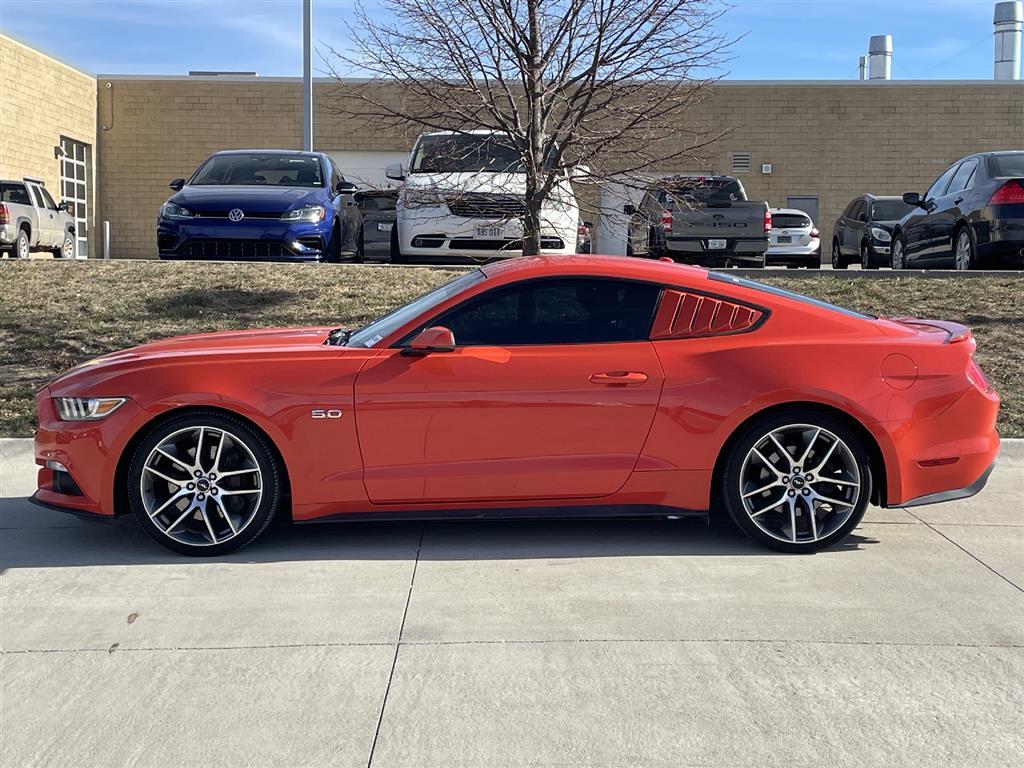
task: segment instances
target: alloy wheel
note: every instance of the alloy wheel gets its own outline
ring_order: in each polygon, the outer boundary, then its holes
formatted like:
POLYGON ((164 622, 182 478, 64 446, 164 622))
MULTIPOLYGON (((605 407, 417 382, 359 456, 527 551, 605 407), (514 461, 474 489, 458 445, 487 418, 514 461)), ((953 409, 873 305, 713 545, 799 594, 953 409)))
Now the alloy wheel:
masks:
POLYGON ((955 254, 955 269, 963 271, 971 269, 971 244, 969 232, 964 228, 958 235, 955 254))
POLYGON ((905 268, 904 262, 904 258, 902 241, 898 239, 894 239, 892 245, 892 252, 891 265, 893 270, 901 270, 905 268))
POLYGON ((252 451, 240 437, 221 427, 213 426, 191 426, 172 432, 150 451, 143 465, 140 483, 141 497, 145 513, 163 535, 181 544, 194 547, 220 545, 235 539, 253 522, 263 496, 263 477, 258 463, 252 451))
POLYGON ((833 242, 832 248, 831 261, 833 269, 839 269, 843 268, 842 257, 840 252, 838 243, 833 242))
POLYGON ((871 261, 870 252, 866 244, 862 244, 861 249, 861 267, 866 270, 872 267, 871 261))
POLYGON ((74 259, 74 249, 75 245, 73 237, 67 237, 64 242, 61 251, 62 257, 66 259, 74 259))
POLYGON ((27 259, 29 258, 30 252, 29 241, 22 233, 18 238, 16 244, 16 253, 18 258, 27 259))
POLYGON ((822 427, 808 424, 790 424, 770 430, 753 444, 743 461, 739 475, 739 495, 745 514, 754 525, 770 538, 789 544, 811 544, 826 539, 845 525, 860 503, 864 487, 858 463, 849 446, 834 433, 822 427))

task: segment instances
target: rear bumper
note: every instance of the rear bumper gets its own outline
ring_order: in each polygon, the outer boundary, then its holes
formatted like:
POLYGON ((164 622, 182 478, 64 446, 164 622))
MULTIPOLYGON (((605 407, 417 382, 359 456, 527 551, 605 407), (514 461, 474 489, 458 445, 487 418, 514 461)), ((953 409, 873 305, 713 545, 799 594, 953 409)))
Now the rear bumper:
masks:
POLYGON ((968 485, 958 489, 937 492, 916 498, 903 503, 902 507, 915 507, 967 498, 975 495, 983 489, 996 466, 998 460, 998 456, 978 478, 968 485))
POLYGON ((727 262, 740 262, 758 266, 764 263, 768 242, 767 238, 720 238, 726 241, 725 249, 712 249, 708 247, 709 238, 682 237, 667 235, 664 242, 667 255, 686 263, 708 266, 720 266, 727 262))

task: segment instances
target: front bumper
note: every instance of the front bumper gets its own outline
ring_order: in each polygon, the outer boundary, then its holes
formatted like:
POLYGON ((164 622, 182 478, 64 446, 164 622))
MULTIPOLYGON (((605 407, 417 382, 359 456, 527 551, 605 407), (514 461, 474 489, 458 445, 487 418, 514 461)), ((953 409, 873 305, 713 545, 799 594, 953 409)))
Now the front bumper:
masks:
MULTIPOLYGON (((401 209, 396 224, 400 251, 403 256, 424 257, 451 256, 461 258, 517 257, 522 254, 521 229, 517 221, 480 217, 461 217, 450 214, 445 207, 401 209), (497 232, 480 235, 480 229, 493 229, 497 232)), ((547 254, 575 254, 579 222, 567 218, 563 226, 558 220, 559 216, 550 213, 551 224, 541 228, 541 252, 547 254)))
POLYGON ((320 222, 284 222, 274 219, 244 219, 238 223, 224 219, 175 220, 160 217, 157 228, 157 246, 159 258, 167 260, 254 261, 288 261, 311 262, 323 260, 327 254, 332 224, 327 220, 320 222))

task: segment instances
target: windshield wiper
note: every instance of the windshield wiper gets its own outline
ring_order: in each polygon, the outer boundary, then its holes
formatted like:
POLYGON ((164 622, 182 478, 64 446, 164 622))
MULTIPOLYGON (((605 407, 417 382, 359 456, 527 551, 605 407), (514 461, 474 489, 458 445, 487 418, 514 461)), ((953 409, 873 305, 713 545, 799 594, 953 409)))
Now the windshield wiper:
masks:
POLYGON ((353 332, 352 330, 342 328, 338 328, 330 331, 325 343, 329 345, 342 346, 347 343, 353 332))

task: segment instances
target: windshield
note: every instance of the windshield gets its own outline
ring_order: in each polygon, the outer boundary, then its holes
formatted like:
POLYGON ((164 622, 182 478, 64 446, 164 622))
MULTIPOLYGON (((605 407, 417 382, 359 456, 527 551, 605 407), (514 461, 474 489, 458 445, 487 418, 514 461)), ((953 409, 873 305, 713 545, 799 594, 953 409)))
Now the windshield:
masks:
POLYGON ((878 319, 873 316, 861 313, 831 304, 820 300, 762 283, 718 272, 711 271, 708 275, 710 279, 730 283, 766 293, 787 298, 802 303, 834 311, 852 317, 864 319, 878 319))
POLYGON ((905 203, 901 200, 894 200, 890 201, 877 201, 873 203, 871 213, 871 221, 894 221, 898 220, 911 211, 913 207, 905 203))
POLYGON ((485 279, 484 273, 478 269, 462 275, 449 282, 444 284, 411 302, 396 309, 381 318, 354 332, 347 340, 347 347, 371 347, 413 319, 435 307, 472 285, 485 279))
POLYGON ((524 169, 521 149, 517 148, 509 136, 483 134, 453 135, 439 135, 421 136, 413 150, 411 173, 433 173, 488 172, 523 173, 524 169))
POLYGON ((278 155, 262 153, 246 154, 233 153, 212 156, 195 173, 188 184, 197 186, 218 185, 247 185, 301 187, 323 187, 324 183, 320 159, 315 157, 296 155, 278 155))
POLYGON ((772 218, 772 229, 789 228, 803 228, 812 226, 811 220, 806 216, 799 214, 793 214, 773 213, 772 218))

